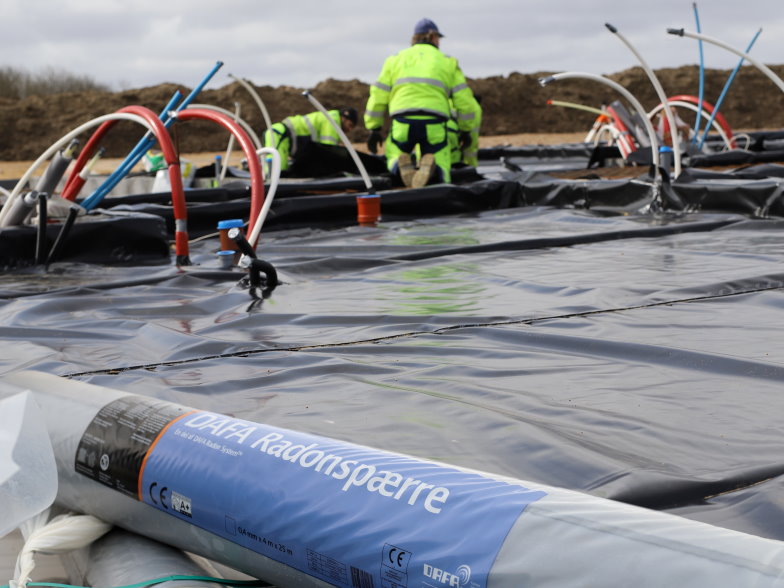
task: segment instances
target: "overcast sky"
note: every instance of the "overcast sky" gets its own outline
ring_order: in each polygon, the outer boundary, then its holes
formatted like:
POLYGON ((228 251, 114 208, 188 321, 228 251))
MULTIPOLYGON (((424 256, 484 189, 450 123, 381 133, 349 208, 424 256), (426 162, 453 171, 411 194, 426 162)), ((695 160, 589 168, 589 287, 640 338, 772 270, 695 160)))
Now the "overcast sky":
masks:
MULTIPOLYGON (((638 64, 635 55, 603 26, 607 21, 616 27, 654 68, 700 63, 698 41, 665 34, 670 26, 697 32, 692 0, 457 0, 436 2, 431 0, 360 1, 352 0, 11 0, 2 0, 3 27, 0 36, 0 64, 35 73, 49 67, 87 76, 116 90, 144 87, 170 81, 193 88, 219 60, 225 63, 207 87, 219 87, 231 82, 228 73, 251 80, 254 84, 311 88, 323 79, 374 81, 385 57, 407 46, 418 18, 431 17, 445 35, 440 49, 458 59, 466 76, 475 78, 542 71, 577 71, 607 75, 638 64)), ((763 29, 750 54, 768 65, 784 63, 784 0, 706 0, 697 3, 702 33, 745 51, 758 29, 763 29)), ((721 48, 704 44, 705 67, 732 69, 740 58, 721 48)))

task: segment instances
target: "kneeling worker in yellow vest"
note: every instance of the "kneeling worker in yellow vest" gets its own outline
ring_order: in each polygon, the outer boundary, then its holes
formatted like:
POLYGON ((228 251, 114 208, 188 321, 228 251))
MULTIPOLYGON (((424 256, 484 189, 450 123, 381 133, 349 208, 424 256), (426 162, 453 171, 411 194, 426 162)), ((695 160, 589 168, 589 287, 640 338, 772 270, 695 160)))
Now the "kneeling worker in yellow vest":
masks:
POLYGON ((420 187, 433 182, 449 182, 451 178, 451 157, 447 129, 451 108, 455 109, 460 147, 465 150, 477 144, 482 111, 466 81, 456 59, 445 55, 439 49, 441 34, 434 22, 429 19, 421 19, 415 26, 411 46, 387 58, 376 82, 371 85, 364 118, 365 126, 370 132, 367 144, 371 153, 377 153, 379 144, 383 141, 382 128, 387 112, 391 118, 390 131, 385 143, 387 166, 392 173, 399 173, 404 186, 420 187), (418 146, 420 157, 418 169, 414 164, 413 158, 418 146))
MULTIPOLYGON (((279 152, 281 160, 281 170, 287 170, 290 164, 290 159, 296 158, 297 154, 302 151, 307 142, 312 142, 336 145, 340 143, 340 138, 338 132, 326 117, 319 110, 305 115, 293 115, 274 125, 264 133, 264 146, 275 148, 279 152)), ((341 128, 346 133, 352 132, 358 120, 357 109, 350 107, 344 107, 340 109, 328 111, 329 115, 341 128)))

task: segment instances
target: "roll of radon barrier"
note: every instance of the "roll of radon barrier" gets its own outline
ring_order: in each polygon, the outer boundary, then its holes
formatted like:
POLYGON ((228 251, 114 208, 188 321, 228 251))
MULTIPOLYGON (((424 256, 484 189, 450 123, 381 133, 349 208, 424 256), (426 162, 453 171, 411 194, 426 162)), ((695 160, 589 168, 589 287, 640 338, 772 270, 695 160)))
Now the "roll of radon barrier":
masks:
POLYGON ((57 502, 66 508, 89 513, 127 529, 211 559, 282 587, 413 588, 436 587, 495 588, 593 586, 780 586, 784 584, 784 544, 584 494, 442 464, 176 405, 168 402, 33 372, 18 372, 0 380, 0 395, 30 390, 44 412, 58 463, 59 486, 57 502))

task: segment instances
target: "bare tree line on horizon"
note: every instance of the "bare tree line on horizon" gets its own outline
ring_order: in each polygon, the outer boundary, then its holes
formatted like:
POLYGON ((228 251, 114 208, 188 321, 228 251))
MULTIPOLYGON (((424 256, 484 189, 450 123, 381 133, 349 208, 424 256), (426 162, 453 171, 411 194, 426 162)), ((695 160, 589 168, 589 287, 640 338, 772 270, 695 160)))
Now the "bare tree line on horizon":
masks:
POLYGON ((95 91, 110 91, 109 86, 97 82, 87 75, 75 74, 65 70, 53 67, 46 67, 36 72, 32 72, 11 66, 0 66, 0 98, 13 99, 21 99, 35 95, 51 95, 72 92, 95 91))

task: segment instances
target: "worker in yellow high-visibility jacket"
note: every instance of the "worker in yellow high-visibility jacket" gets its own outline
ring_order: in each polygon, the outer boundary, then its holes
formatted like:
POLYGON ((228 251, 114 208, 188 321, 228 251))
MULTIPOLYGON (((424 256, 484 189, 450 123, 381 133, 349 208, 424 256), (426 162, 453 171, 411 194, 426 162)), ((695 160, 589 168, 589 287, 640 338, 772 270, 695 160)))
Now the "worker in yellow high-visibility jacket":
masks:
MULTIPOLYGON (((324 114, 318 111, 303 115, 293 115, 286 118, 282 121, 274 124, 264 133, 264 146, 276 148, 281 158, 281 170, 287 170, 289 166, 289 160, 295 158, 307 141, 335 145, 340 143, 340 138, 337 131, 324 114)), ((351 132, 358 121, 358 114, 356 109, 352 107, 345 107, 338 110, 328 110, 329 115, 341 128, 346 133, 351 132)))
POLYGON ((391 172, 398 173, 406 186, 420 187, 432 181, 450 182, 451 152, 448 142, 447 127, 452 107, 456 113, 460 149, 469 149, 477 144, 482 111, 466 81, 456 59, 445 55, 439 49, 441 34, 434 22, 429 19, 421 19, 415 26, 411 46, 387 58, 376 82, 371 85, 364 118, 365 126, 369 131, 368 148, 374 154, 383 140, 382 129, 387 113, 391 119, 390 130, 385 143, 387 166, 391 172), (418 151, 421 155, 417 169, 411 156, 418 151))

